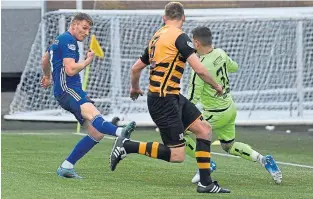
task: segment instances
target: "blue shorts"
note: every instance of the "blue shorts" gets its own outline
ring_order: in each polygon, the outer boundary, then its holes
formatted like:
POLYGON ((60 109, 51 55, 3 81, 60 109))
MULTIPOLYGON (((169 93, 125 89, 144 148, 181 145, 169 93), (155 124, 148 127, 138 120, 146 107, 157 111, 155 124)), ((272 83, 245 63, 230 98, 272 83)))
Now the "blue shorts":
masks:
POLYGON ((83 125, 84 121, 84 118, 82 117, 80 105, 81 105, 85 103, 90 103, 94 104, 94 100, 93 102, 87 95, 87 93, 80 89, 68 89, 68 90, 63 92, 61 95, 55 96, 60 106, 64 109, 72 113, 81 125, 83 125))

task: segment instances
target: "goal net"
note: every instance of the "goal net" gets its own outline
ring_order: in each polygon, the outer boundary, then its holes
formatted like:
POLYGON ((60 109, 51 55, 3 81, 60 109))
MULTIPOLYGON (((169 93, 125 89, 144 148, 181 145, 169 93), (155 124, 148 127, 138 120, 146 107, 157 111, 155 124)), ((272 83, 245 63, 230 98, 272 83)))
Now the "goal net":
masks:
MULTIPOLYGON (((191 36, 191 30, 198 26, 207 26, 212 30, 214 46, 225 50, 233 60, 239 64, 239 72, 230 75, 231 91, 238 108, 237 124, 247 125, 268 124, 313 124, 313 8, 294 9, 286 8, 285 10, 273 9, 255 9, 250 11, 246 9, 232 10, 227 9, 211 10, 186 10, 187 19, 183 27, 184 31, 191 36)), ((123 121, 136 120, 139 125, 154 125, 148 113, 145 95, 134 102, 129 98, 130 80, 130 71, 131 67, 142 53, 152 35, 162 26, 162 10, 125 11, 89 11, 83 10, 92 16, 95 25, 92 30, 105 52, 105 59, 95 58, 91 65, 87 89, 88 93, 107 120, 116 116, 120 117, 123 121)), ((44 89, 40 87, 41 71, 41 55, 53 39, 68 28, 72 16, 75 10, 61 10, 46 14, 40 25, 21 79, 12 102, 9 115, 5 115, 5 119, 56 121, 75 121, 74 117, 69 113, 61 109, 54 98, 52 89, 44 89)), ((148 67, 141 73, 140 86, 147 94, 149 78, 149 68, 148 67)), ((190 71, 190 67, 186 66, 185 72, 181 83, 183 95, 187 93, 190 71)), ((86 55, 90 38, 82 43, 81 57, 86 55)))

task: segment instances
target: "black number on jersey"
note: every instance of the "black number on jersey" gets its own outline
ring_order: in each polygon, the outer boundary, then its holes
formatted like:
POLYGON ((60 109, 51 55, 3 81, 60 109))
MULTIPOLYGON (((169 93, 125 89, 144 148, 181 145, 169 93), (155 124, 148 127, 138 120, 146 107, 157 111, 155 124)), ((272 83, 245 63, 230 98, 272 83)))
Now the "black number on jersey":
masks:
POLYGON ((218 78, 221 74, 221 78, 220 78, 222 82, 223 86, 223 89, 225 89, 225 93, 223 95, 224 98, 226 98, 228 93, 230 92, 229 81, 228 75, 227 74, 227 70, 226 63, 224 63, 223 66, 222 66, 217 70, 216 75, 218 78))
POLYGON ((151 60, 152 59, 153 59, 155 51, 155 47, 156 49, 155 45, 158 40, 159 40, 160 36, 157 36, 153 38, 151 43, 149 56, 151 60))

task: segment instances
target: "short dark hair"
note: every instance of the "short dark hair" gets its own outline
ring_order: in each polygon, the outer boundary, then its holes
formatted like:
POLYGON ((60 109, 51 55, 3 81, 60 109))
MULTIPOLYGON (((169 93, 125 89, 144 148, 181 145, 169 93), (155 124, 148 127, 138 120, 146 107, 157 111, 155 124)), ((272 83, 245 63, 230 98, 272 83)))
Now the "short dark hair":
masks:
POLYGON ((167 19, 172 20, 178 20, 182 19, 182 18, 184 15, 184 10, 183 5, 179 2, 172 2, 168 3, 165 7, 165 17, 166 15, 167 19))
POLYGON ((88 22, 90 26, 93 26, 93 21, 91 17, 89 17, 91 16, 85 13, 80 13, 82 12, 78 13, 73 17, 72 22, 77 21, 82 21, 84 20, 88 22))
POLYGON ((211 30, 207 27, 203 26, 199 26, 201 27, 198 27, 192 30, 193 38, 194 39, 198 40, 201 44, 201 45, 206 46, 211 46, 212 44, 212 35, 211 30))

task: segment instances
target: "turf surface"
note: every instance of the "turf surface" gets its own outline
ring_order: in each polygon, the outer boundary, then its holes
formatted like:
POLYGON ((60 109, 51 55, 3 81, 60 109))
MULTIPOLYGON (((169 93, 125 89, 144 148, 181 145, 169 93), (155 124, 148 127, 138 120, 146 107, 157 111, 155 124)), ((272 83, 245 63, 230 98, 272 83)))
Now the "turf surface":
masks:
MULTIPOLYGON (((77 164, 76 171, 85 178, 81 180, 59 178, 55 173, 58 166, 69 153, 81 136, 66 132, 60 132, 52 135, 51 132, 42 132, 34 131, 29 133, 15 132, 2 132, 2 183, 1 192, 2 198, 31 199, 73 198, 77 199, 96 198, 108 198, 112 199, 127 198, 175 198, 179 199, 204 198, 246 198, 250 199, 259 198, 284 199, 313 198, 313 169, 283 165, 279 165, 283 173, 283 184, 277 185, 273 182, 269 174, 260 165, 242 159, 215 155, 213 157, 217 164, 217 171, 211 176, 223 186, 230 189, 233 193, 226 195, 197 194, 195 185, 190 183, 196 169, 195 159, 187 157, 185 162, 181 164, 172 164, 158 160, 151 159, 140 155, 130 155, 119 164, 115 172, 111 172, 109 168, 109 155, 113 141, 112 139, 105 139, 77 164)), ((237 140, 250 144, 258 151, 264 154, 272 154, 277 161, 313 166, 313 135, 301 133, 268 132, 264 130, 246 129, 238 129, 237 140)), ((149 130, 138 130, 133 134, 132 139, 147 141, 160 141, 159 136, 157 132, 149 130)), ((212 152, 223 153, 219 146, 212 146, 212 152)))

